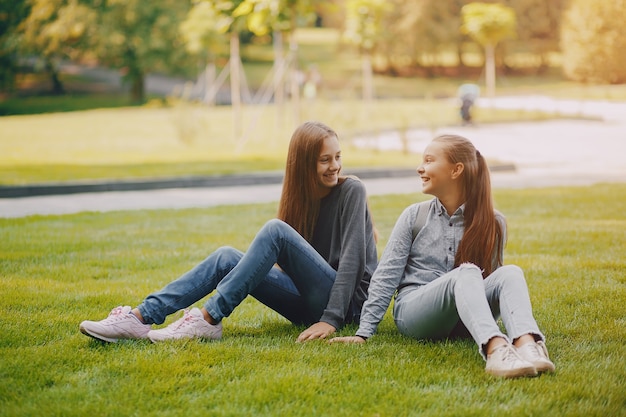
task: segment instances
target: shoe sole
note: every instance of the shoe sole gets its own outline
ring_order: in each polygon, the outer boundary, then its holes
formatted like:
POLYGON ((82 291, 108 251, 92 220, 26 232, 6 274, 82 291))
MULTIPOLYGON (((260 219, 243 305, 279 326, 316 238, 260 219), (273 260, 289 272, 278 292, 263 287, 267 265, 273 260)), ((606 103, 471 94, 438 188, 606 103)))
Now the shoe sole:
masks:
POLYGON ((538 371, 534 368, 524 368, 512 370, 506 370, 500 371, 488 369, 485 371, 489 374, 497 377, 510 378, 533 377, 538 376, 538 371))
POLYGON ((208 341, 209 340, 220 340, 222 336, 216 337, 196 336, 186 337, 176 338, 154 339, 148 335, 147 338, 153 343, 159 343, 171 341, 182 340, 194 340, 192 339, 204 340, 208 341))
POLYGON ((109 338, 98 335, 91 333, 86 329, 82 327, 80 327, 80 332, 87 336, 99 341, 109 343, 117 343, 118 339, 109 338))
POLYGON ((555 367, 548 364, 537 366, 536 364, 535 367, 538 373, 551 373, 555 371, 555 367))

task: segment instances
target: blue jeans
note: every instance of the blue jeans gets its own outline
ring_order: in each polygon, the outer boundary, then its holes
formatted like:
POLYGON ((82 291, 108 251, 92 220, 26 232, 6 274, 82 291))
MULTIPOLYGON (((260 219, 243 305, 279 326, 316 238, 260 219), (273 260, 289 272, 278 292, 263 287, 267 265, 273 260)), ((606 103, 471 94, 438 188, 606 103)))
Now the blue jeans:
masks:
POLYGON ((441 339, 451 335, 461 321, 478 345, 481 355, 485 358, 484 348, 490 339, 498 336, 508 340, 514 340, 529 333, 539 340, 544 340, 544 336, 539 330, 533 315, 527 286, 522 269, 514 265, 508 265, 498 268, 484 280, 478 267, 471 264, 463 264, 433 281, 399 297, 394 306, 394 318, 399 331, 407 336, 419 339, 441 339), (496 321, 500 315, 509 337, 502 333, 496 321))
POLYGON ((335 278, 336 272, 308 242, 290 226, 282 221, 274 219, 267 222, 255 237, 246 253, 227 247, 220 248, 191 270, 159 291, 148 296, 138 308, 147 324, 162 324, 168 315, 187 307, 216 290, 215 294, 206 301, 204 307, 215 320, 219 321, 228 316, 249 294, 295 324, 311 324, 318 321, 326 307, 335 278))

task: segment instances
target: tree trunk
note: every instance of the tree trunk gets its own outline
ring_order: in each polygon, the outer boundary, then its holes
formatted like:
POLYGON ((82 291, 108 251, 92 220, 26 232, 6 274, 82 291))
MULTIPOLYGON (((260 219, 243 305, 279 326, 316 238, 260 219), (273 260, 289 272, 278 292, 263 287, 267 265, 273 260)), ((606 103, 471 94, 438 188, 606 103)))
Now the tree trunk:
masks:
POLYGON ((494 55, 495 47, 493 44, 485 44, 485 75, 487 91, 487 96, 491 98, 495 96, 495 89, 496 79, 495 68, 495 53, 494 55))
POLYGON ((284 69, 285 62, 283 48, 283 41, 282 32, 278 31, 274 31, 273 36, 274 62, 274 101, 277 107, 281 107, 284 101, 285 92, 284 89, 284 69))
POLYGON ((292 25, 292 30, 290 34, 290 50, 292 54, 293 64, 291 70, 291 97, 294 114, 293 124, 296 126, 300 124, 300 114, 301 110, 300 99, 300 90, 301 72, 298 63, 298 44, 295 37, 295 22, 292 25))
MULTIPOLYGON (((278 31, 274 31, 273 38, 274 60, 274 75, 273 84, 275 116, 275 123, 276 131, 280 131, 280 129, 284 124, 284 119, 285 85, 286 61, 284 56, 283 39, 282 32, 278 31)), ((274 138, 275 134, 271 136, 274 138)))
POLYGON ((215 94, 211 95, 209 93, 214 87, 216 81, 216 77, 217 71, 215 62, 213 59, 209 59, 206 63, 204 72, 204 76, 205 92, 204 101, 210 106, 215 106, 216 102, 215 94))
POLYGON ((373 76, 372 65, 372 60, 370 52, 364 52, 362 58, 362 92, 363 100, 367 102, 371 102, 374 96, 373 76))
POLYGON ((461 71, 463 74, 467 66, 465 63, 464 59, 463 48, 463 41, 462 39, 458 39, 456 43, 456 51, 457 53, 458 65, 461 71))
POLYGON ((64 86, 59 77, 59 73, 57 69, 50 59, 46 59, 45 63, 45 67, 46 71, 50 77, 51 82, 52 84, 52 88, 51 93, 54 95, 61 95, 65 94, 64 86))
POLYGON ((142 104, 145 100, 145 76, 143 71, 137 69, 132 71, 131 78, 131 98, 132 102, 136 104, 142 104))
POLYGON ((233 138, 236 142, 240 138, 242 131, 241 88, 240 60, 239 41, 239 34, 236 32, 232 32, 230 39, 230 70, 231 92, 231 105, 233 116, 233 138))

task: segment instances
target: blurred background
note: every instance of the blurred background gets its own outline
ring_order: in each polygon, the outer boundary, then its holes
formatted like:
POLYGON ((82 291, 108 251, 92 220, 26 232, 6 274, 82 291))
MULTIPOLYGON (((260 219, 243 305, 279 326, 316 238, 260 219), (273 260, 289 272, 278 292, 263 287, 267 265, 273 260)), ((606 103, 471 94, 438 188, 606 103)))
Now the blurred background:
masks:
POLYGON ((11 185, 59 181, 216 174, 282 169, 287 142, 294 127, 306 119, 320 119, 336 129, 351 152, 352 166, 415 166, 411 132, 433 133, 444 126, 482 126, 494 123, 564 119, 599 119, 602 115, 586 112, 584 102, 626 102, 626 1, 595 0, 515 0, 474 2, 462 0, 195 0, 0 0, 0 185, 11 185), (396 147, 363 138, 384 137, 384 132, 395 132, 396 147))

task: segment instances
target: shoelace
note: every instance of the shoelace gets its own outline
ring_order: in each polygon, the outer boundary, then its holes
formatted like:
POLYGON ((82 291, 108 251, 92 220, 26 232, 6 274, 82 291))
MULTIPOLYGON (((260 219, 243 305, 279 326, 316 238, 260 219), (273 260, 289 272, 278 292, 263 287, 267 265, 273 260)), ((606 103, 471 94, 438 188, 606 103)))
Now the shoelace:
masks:
POLYGON ((543 356, 543 352, 541 348, 538 344, 534 343, 531 344, 533 345, 526 347, 526 349, 531 357, 533 357, 533 359, 542 359, 544 355, 543 356))
POLYGON ((503 362, 510 362, 520 360, 520 357, 515 350, 510 346, 507 345, 503 348, 504 350, 502 358, 503 362))
POLYGON ((118 321, 123 318, 125 314, 123 314, 123 308, 122 306, 118 306, 112 310, 107 318, 108 321, 118 321))
POLYGON ((188 309, 184 309, 184 314, 182 318, 178 320, 172 325, 173 329, 179 329, 188 325, 193 321, 197 318, 196 317, 192 315, 188 309))

